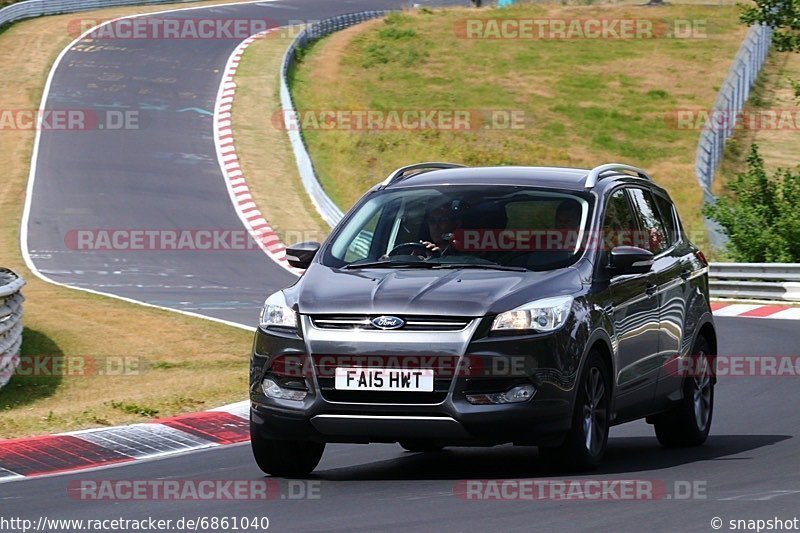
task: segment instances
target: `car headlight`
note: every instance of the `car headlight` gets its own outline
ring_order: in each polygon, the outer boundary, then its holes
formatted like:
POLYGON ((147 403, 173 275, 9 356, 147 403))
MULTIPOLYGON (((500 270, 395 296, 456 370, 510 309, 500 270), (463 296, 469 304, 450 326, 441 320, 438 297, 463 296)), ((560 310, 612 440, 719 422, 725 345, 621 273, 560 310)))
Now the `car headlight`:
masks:
POLYGON ((297 317, 295 311, 287 306, 285 297, 282 290, 273 294, 267 298, 261 311, 259 322, 260 327, 265 328, 274 327, 289 328, 296 329, 297 325, 297 317))
POLYGON ((549 332, 557 329, 565 323, 571 309, 573 301, 573 296, 561 296, 537 300, 500 314, 496 317, 492 325, 492 331, 533 330, 539 332, 549 332))

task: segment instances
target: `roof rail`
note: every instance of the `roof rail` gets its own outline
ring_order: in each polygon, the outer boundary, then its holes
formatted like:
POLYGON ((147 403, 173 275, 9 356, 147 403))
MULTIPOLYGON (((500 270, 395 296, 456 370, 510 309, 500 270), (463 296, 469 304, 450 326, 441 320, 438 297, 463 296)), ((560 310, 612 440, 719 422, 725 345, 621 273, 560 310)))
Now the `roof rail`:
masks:
POLYGON ((634 173, 639 177, 651 181, 653 181, 651 176, 645 171, 639 168, 628 165, 616 163, 610 163, 597 166, 592 169, 586 177, 585 186, 586 189, 592 189, 604 174, 611 172, 621 173, 622 172, 629 172, 634 173))
POLYGON ((401 180, 406 177, 410 173, 416 171, 421 171, 421 172, 440 169, 461 168, 465 168, 465 165, 441 162, 424 162, 405 166, 398 169, 391 173, 380 185, 384 187, 401 180))

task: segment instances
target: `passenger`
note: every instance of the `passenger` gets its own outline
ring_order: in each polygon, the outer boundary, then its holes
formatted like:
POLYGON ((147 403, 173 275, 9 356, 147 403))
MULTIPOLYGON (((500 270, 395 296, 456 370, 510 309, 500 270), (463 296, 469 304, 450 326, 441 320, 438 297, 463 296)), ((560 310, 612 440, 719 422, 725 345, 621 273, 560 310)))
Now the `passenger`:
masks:
POLYGON ((578 235, 581 223, 582 213, 581 205, 577 202, 572 200, 565 200, 560 203, 556 210, 554 221, 554 231, 556 239, 548 239, 547 241, 550 252, 567 252, 571 254, 578 243, 578 235), (554 242, 557 242, 556 249, 553 249, 554 242))
POLYGON ((561 202, 557 208, 555 216, 555 228, 559 230, 567 230, 576 231, 579 229, 582 216, 582 210, 580 204, 573 200, 566 200, 561 202))

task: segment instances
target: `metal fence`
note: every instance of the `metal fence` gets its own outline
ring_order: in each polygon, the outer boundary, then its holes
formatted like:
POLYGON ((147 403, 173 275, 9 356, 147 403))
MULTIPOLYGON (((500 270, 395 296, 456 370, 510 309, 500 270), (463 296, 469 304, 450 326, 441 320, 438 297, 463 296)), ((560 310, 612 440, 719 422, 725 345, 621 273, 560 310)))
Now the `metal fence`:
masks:
POLYGON ((4 268, 0 268, 0 389, 7 383, 19 363, 19 355, 22 342, 22 333, 23 327, 21 322, 23 297, 20 291, 25 281, 12 271, 4 268))
POLYGON ((300 32, 286 51, 281 71, 280 88, 281 104, 287 130, 303 185, 313 204, 324 220, 332 227, 336 225, 343 216, 341 209, 328 197, 318 179, 312 162, 302 137, 302 132, 294 125, 298 122, 291 119, 297 115, 288 85, 288 78, 289 72, 296 60, 297 52, 315 40, 362 22, 387 15, 392 11, 367 11, 358 13, 344 15, 325 20, 309 25, 300 32))
POLYGON ((712 296, 718 298, 729 298, 755 300, 770 300, 786 302, 800 302, 800 263, 785 264, 753 263, 712 263, 710 266, 709 283, 712 296))
POLYGON ((751 27, 737 54, 725 80, 718 94, 717 99, 701 132, 696 155, 695 168, 697 179, 704 191, 705 201, 713 201, 711 190, 715 172, 721 161, 726 141, 733 133, 738 118, 769 52, 773 30, 766 26, 757 25, 751 27))
POLYGON ((24 19, 48 15, 78 12, 116 6, 161 4, 172 3, 184 3, 193 2, 198 0, 27 0, 0 9, 0 27, 24 19))

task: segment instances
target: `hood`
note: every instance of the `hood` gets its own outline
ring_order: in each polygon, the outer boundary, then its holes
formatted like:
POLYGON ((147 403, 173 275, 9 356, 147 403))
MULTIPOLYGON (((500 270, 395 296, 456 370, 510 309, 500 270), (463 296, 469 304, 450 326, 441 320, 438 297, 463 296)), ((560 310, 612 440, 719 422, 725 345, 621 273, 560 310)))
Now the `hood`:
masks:
POLYGON ((573 267, 546 272, 522 272, 467 269, 378 269, 336 270, 315 262, 306 272, 297 284, 285 291, 290 307, 296 304, 300 314, 377 314, 457 316, 477 317, 508 310, 535 299, 565 294, 572 294, 581 288, 580 276, 573 267))

